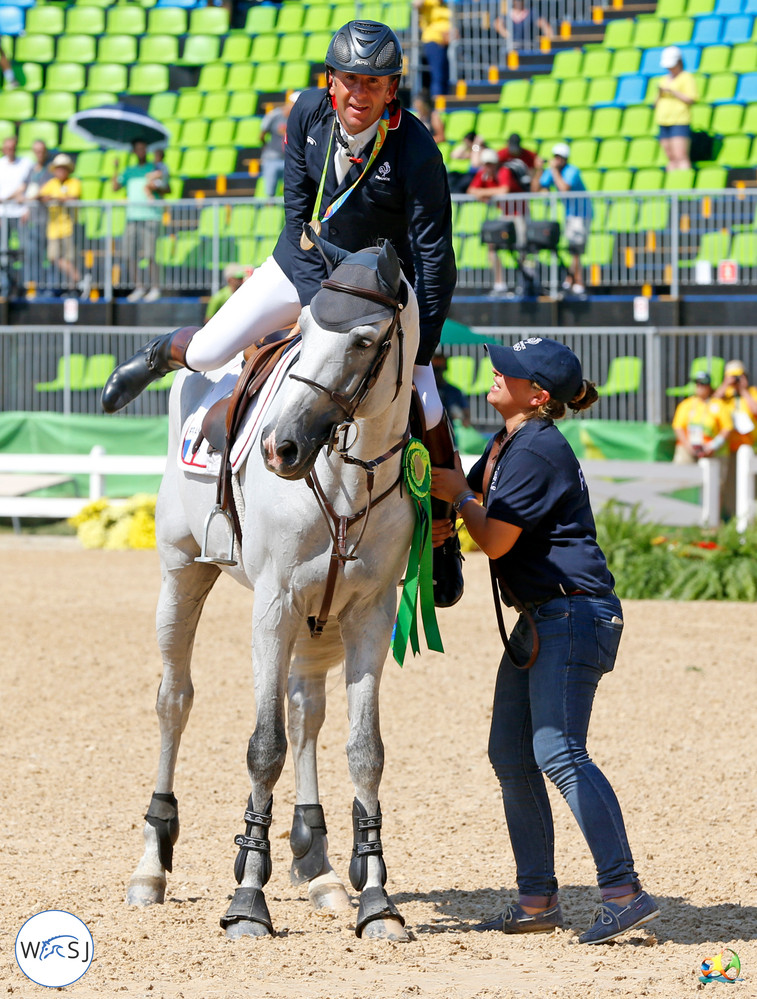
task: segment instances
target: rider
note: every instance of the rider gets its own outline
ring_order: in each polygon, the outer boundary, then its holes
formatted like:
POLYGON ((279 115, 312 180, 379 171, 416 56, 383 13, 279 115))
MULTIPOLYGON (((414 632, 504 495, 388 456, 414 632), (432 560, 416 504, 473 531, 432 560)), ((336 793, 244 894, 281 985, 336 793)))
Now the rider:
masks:
MULTIPOLYGON (((457 280, 451 232, 451 205, 445 168, 439 150, 427 129, 411 114, 402 110, 396 98, 402 67, 402 49, 396 34, 385 24, 355 19, 338 29, 326 52, 327 89, 303 91, 288 118, 284 178, 285 226, 271 255, 202 329, 187 326, 153 340, 115 370, 104 387, 101 403, 107 412, 115 412, 137 397, 150 382, 182 366, 198 371, 219 368, 260 337, 295 323, 303 306, 308 305, 327 275, 324 261, 303 236, 303 225, 310 222, 329 242, 353 252, 382 237, 390 239, 419 298, 420 341, 413 378, 424 407, 426 442, 434 465, 453 467, 454 448, 435 383, 431 363, 457 280)), ((458 539, 453 536, 434 550, 435 599, 438 606, 450 606, 463 595, 458 539)), ((452 515, 450 507, 433 511, 436 518, 452 515)))

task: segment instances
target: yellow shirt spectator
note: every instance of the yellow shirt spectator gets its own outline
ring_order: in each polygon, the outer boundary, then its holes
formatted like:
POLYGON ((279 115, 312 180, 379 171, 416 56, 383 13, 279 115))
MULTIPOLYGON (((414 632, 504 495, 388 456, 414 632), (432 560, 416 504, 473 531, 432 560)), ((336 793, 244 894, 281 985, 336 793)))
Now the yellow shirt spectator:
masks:
POLYGON ((437 0, 423 0, 419 7, 419 14, 422 43, 435 43, 441 45, 448 45, 450 38, 451 14, 449 6, 441 3, 437 0))
POLYGON ((685 399, 677 406, 672 423, 673 429, 682 431, 687 443, 694 447, 706 446, 720 435, 725 440, 732 428, 731 418, 727 406, 720 400, 712 397, 704 399, 696 395, 685 399))
MULTIPOLYGON (((733 424, 734 430, 729 439, 729 450, 735 453, 742 444, 754 445, 757 441, 757 418, 754 414, 749 412, 744 400, 738 392, 729 387, 724 394, 723 403, 733 424), (751 422, 752 430, 747 429, 751 422)), ((757 406, 757 388, 749 385, 748 394, 757 406)))
POLYGON ((70 176, 63 181, 57 177, 53 177, 44 184, 40 191, 40 197, 52 199, 48 202, 48 221, 46 233, 48 239, 62 239, 73 235, 73 213, 66 205, 54 203, 62 199, 77 200, 81 198, 81 184, 79 180, 70 176))
MULTIPOLYGON (((691 105, 677 97, 665 92, 657 96, 658 91, 653 86, 653 92, 657 98, 654 121, 658 126, 691 125, 691 105)), ((671 73, 657 81, 657 86, 665 91, 671 88, 689 98, 695 103, 698 99, 697 85, 693 74, 686 71, 681 71, 674 77, 671 73)))

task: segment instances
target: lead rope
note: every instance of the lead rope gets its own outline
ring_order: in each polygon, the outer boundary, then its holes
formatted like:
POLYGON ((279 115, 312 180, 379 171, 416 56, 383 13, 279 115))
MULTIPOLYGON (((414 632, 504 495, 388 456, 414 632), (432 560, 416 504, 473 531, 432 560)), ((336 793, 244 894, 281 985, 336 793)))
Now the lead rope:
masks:
MULTIPOLYGON (((515 595, 505 580, 497 571, 494 560, 489 559, 491 584, 496 616, 501 639, 508 656, 516 669, 527 670, 532 666, 539 654, 540 644, 538 632, 533 617, 515 595), (522 665, 519 664, 510 644, 503 618, 502 607, 502 591, 520 615, 524 616, 529 625, 532 637, 532 651, 526 663, 522 665)), ((485 506, 488 500, 488 493, 495 469, 518 429, 508 434, 505 428, 496 435, 485 467, 482 484, 485 506)))

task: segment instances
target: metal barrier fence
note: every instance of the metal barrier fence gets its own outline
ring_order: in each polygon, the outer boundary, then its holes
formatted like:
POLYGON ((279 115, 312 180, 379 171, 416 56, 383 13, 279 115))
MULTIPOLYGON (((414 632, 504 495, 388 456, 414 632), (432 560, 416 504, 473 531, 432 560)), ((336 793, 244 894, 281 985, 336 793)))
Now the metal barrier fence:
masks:
MULTIPOLYGON (((608 292, 647 285, 675 296, 687 287, 725 282, 757 287, 757 190, 719 190, 590 192, 511 195, 501 204, 487 204, 466 195, 453 197, 453 231, 459 271, 458 288, 483 293, 493 286, 491 251, 480 241, 483 222, 501 217, 502 209, 536 221, 557 221, 562 229, 557 251, 537 250, 532 256, 535 273, 547 293, 556 296, 572 253, 565 237, 567 215, 586 215, 587 240, 580 257, 587 289, 608 292)), ((67 272, 51 262, 42 223, 31 225, 0 216, 0 293, 36 295, 51 289, 78 295, 77 283, 86 276, 92 281, 90 296, 107 300, 128 294, 135 286, 158 287, 164 295, 207 295, 219 289, 225 264, 258 265, 269 255, 284 224, 283 199, 203 199, 167 201, 161 204, 159 220, 130 222, 125 202, 80 202, 74 211, 77 218, 68 252, 74 269, 67 272)), ((518 285, 515 256, 506 251, 499 252, 511 291, 518 285)))
MULTIPOLYGON (((585 374, 600 387, 600 401, 579 418, 637 421, 659 425, 670 421, 678 401, 693 390, 687 388, 694 370, 708 367, 716 377, 728 359, 741 358, 749 372, 757 374, 757 338, 753 329, 690 329, 645 327, 532 328, 473 327, 485 339, 510 343, 530 335, 557 337, 574 349, 581 359, 585 374)), ((7 411, 100 414, 100 391, 112 367, 165 328, 138 327, 42 326, 24 328, 0 326, 0 410, 7 411)), ((482 429, 498 427, 499 419, 485 401, 491 382, 491 369, 483 345, 447 345, 442 350, 451 360, 449 374, 469 396, 472 422, 482 429)), ((166 414, 171 375, 150 385, 118 418, 166 414)))

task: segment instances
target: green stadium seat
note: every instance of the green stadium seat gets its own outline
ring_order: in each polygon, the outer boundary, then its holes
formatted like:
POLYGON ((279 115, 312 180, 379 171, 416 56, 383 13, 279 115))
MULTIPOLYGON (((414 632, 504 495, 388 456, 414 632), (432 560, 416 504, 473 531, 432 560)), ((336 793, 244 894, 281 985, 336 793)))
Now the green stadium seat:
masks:
POLYGON ((629 47, 632 43, 634 28, 635 27, 633 19, 629 18, 624 18, 608 22, 604 33, 603 44, 605 48, 614 50, 629 47))
POLYGON ((455 231, 462 235, 474 235, 479 241, 482 224, 488 218, 489 209, 487 205, 477 201, 465 201, 460 203, 455 221, 455 231))
POLYGON ((255 236, 278 235, 282 229, 284 224, 284 210, 282 205, 264 205, 259 207, 255 211, 252 230, 255 236))
POLYGON ((60 150, 70 153, 75 153, 86 150, 97 148, 96 144, 82 137, 71 132, 66 122, 63 126, 59 146, 60 150))
MULTIPOLYGON (((477 130, 477 115, 475 111, 464 109, 448 112, 444 119, 445 135, 447 140, 455 143, 461 140, 465 134, 471 131, 477 130)), ((495 109, 489 109, 493 114, 495 109)))
POLYGON ((577 139, 570 142, 570 162, 581 170, 590 167, 594 167, 596 161, 598 148, 596 140, 590 138, 588 139, 577 139))
POLYGON ((668 200, 663 198, 644 198, 641 204, 638 221, 638 229, 644 232, 652 231, 659 232, 667 231, 669 224, 670 205, 668 200))
POLYGON ((741 134, 744 115, 744 109, 743 105, 737 104, 724 104, 714 107, 710 124, 710 129, 713 135, 734 135, 741 134))
POLYGON ((627 160, 628 164, 643 164, 647 166, 665 166, 666 159, 661 145, 656 136, 652 135, 634 137, 629 141, 627 160))
POLYGON ((742 232, 734 234, 731 250, 731 255, 740 267, 749 268, 753 268, 757 266, 757 235, 753 232, 742 232))
POLYGON ((247 63, 237 63, 229 66, 226 87, 232 95, 239 90, 251 90, 254 71, 254 65, 247 63))
POLYGON ((210 148, 210 154, 206 166, 206 171, 208 176, 213 176, 229 174, 235 172, 237 155, 235 146, 230 145, 228 146, 217 146, 210 148))
POLYGON ((731 243, 731 231, 723 229, 718 231, 705 233, 701 236, 696 260, 708 262, 715 267, 721 260, 729 258, 731 243))
POLYGON ((463 355, 456 355, 447 358, 447 364, 444 376, 445 380, 467 395, 469 394, 475 378, 475 368, 476 362, 474 357, 463 355))
POLYGON ((209 91, 204 95, 201 108, 201 115, 209 120, 226 116, 229 100, 229 95, 227 90, 223 89, 209 91))
POLYGON ((563 112, 557 108, 548 108, 535 112, 533 120, 531 133, 535 138, 540 139, 545 137, 558 136, 562 134, 562 124, 563 112))
MULTIPOLYGON (((287 91, 306 89, 310 84, 310 64, 303 60, 293 60, 282 64, 279 87, 287 91)), ((259 83, 257 73, 255 79, 255 84, 259 89, 263 89, 259 83)))
POLYGON ((66 11, 65 30, 66 34, 86 34, 98 36, 105 33, 105 10, 101 7, 81 4, 68 7, 66 11))
POLYGON ((641 50, 638 48, 625 48, 614 51, 610 66, 610 75, 617 77, 624 75, 636 74, 639 69, 641 61, 641 50))
POLYGON ((699 190, 713 190, 726 188, 728 172, 726 168, 717 166, 713 167, 706 167, 698 169, 694 187, 699 190))
POLYGON ((556 102, 559 107, 566 109, 577 107, 581 107, 586 104, 587 82, 584 78, 577 78, 563 81, 559 89, 556 102))
POLYGON ((694 28, 694 22, 691 18, 685 17, 670 18, 665 24, 660 44, 664 46, 673 45, 682 45, 687 43, 691 40, 694 28))
POLYGON ((78 179, 103 178, 102 161, 102 151, 95 149, 81 152, 76 156, 75 174, 78 179))
POLYGON ((302 57, 310 63, 318 64, 322 63, 330 41, 331 36, 331 32, 314 32, 305 37, 305 44, 302 57))
POLYGON ((177 37, 173 35, 152 35, 148 34, 139 39, 139 63, 151 64, 174 65, 178 62, 179 54, 179 42, 177 37))
POLYGON ((229 30, 229 11, 224 7, 196 7, 190 10, 188 33, 192 35, 208 35, 219 36, 226 35, 229 30))
POLYGON ((236 121, 228 117, 219 117, 210 122, 207 138, 207 142, 210 147, 234 145, 234 138, 236 127, 236 121))
POLYGON ((253 224, 256 209, 250 205, 234 205, 232 209, 227 228, 229 234, 238 237, 250 236, 253 231, 253 224))
POLYGON ((636 171, 633 179, 632 186, 633 190, 662 190, 664 186, 666 174, 665 170, 658 168, 643 168, 636 171))
MULTIPOLYGON (((587 90, 586 100, 587 106, 592 106, 606 104, 610 101, 615 93, 617 86, 617 79, 613 76, 602 75, 590 78, 587 90)), ((619 108, 615 108, 619 112, 619 108)))
POLYGON ((95 389, 102 388, 116 365, 116 357, 112 354, 97 354, 91 356, 86 359, 85 369, 81 383, 78 387, 82 390, 95 389))
POLYGON ((158 64, 138 63, 130 69, 129 78, 128 92, 133 94, 144 95, 167 91, 169 87, 169 66, 158 64))
POLYGON ((623 111, 620 128, 620 134, 628 138, 642 137, 654 134, 656 130, 652 121, 652 108, 645 105, 629 105, 623 111))
POLYGON ((600 397, 612 395, 637 393, 641 385, 642 358, 633 356, 621 356, 611 359, 605 383, 596 387, 596 391, 600 397))
POLYGON ((735 73, 728 72, 712 74, 708 79, 704 92, 701 96, 701 100, 706 103, 711 104, 718 102, 723 103, 729 101, 734 97, 738 80, 735 73))
POLYGON ((605 107, 595 109, 592 119, 591 133, 594 137, 599 138, 611 137, 620 135, 621 109, 616 107, 605 107))
POLYGON ((106 12, 106 33, 110 35, 125 35, 140 36, 146 32, 146 11, 141 7, 133 4, 125 5, 110 6, 106 12))
POLYGON ((105 35, 99 38, 97 45, 97 63, 121 64, 127 66, 133 65, 137 60, 137 40, 135 36, 129 35, 105 35))
MULTIPOLYGON (((330 32, 332 34, 349 21, 355 17, 355 3, 336 0, 332 8, 332 16, 330 26, 330 32)), ((391 20, 384 23, 391 23, 398 31, 397 22, 391 20)), ((395 12, 391 11, 390 16, 395 12)))
POLYGON ((637 228, 638 205, 636 199, 630 198, 621 198, 613 201, 609 208, 605 224, 606 230, 610 232, 635 232, 637 228))
POLYGON ((184 120, 201 116, 201 112, 204 95, 200 91, 193 89, 184 89, 179 93, 174 111, 175 117, 184 120))
POLYGON ((26 10, 24 29, 27 34, 46 34, 54 36, 58 36, 64 33, 65 15, 64 9, 56 4, 50 5, 37 5, 26 10))
POLYGON ((57 91, 66 91, 77 94, 85 89, 86 74, 84 66, 78 63, 56 62, 49 65, 47 69, 45 83, 47 88, 57 91))
POLYGON ((644 50, 662 45, 662 34, 666 23, 654 14, 637 16, 634 31, 632 44, 644 50))
MULTIPOLYGON (((13 57, 17 63, 33 62, 41 64, 47 64, 53 61, 55 57, 55 42, 53 36, 45 34, 27 34, 16 37, 13 49, 13 57)), ((3 37, 3 47, 5 48, 7 38, 3 37)))
POLYGON ((674 190, 683 191, 690 190, 694 187, 695 171, 693 168, 668 171, 664 173, 664 190, 674 190))
POLYGON ((757 103, 748 105, 745 109, 742 124, 742 131, 748 135, 757 135, 757 103))
POLYGON ((592 80, 597 77, 609 77, 610 65, 612 57, 612 50, 597 47, 588 49, 585 54, 583 64, 583 74, 585 78, 592 80))
POLYGON ((588 265, 608 266, 612 262, 614 242, 614 238, 611 234, 604 233, 590 232, 585 253, 581 257, 582 261, 588 265))
POLYGON ((281 83, 282 65, 277 62, 272 61, 270 62, 263 62, 256 65, 253 75, 253 86, 257 91, 270 93, 278 91, 281 83))
POLYGON ((578 78, 582 76, 582 65, 584 56, 581 49, 564 49, 556 53, 554 59, 551 74, 555 78, 563 81, 578 78))
POLYGON ((585 137, 591 135, 592 111, 589 107, 571 107, 565 111, 563 119, 563 132, 570 141, 579 137, 585 137))
POLYGON ((179 7, 152 7, 147 14, 147 34, 180 36, 186 34, 188 20, 187 11, 179 7))
POLYGON ((97 63, 89 68, 87 83, 89 90, 102 92, 121 93, 126 91, 128 83, 128 72, 126 66, 120 64, 106 63, 97 63))
POLYGON ((246 117, 241 118, 237 121, 234 136, 234 145, 238 147, 247 148, 255 148, 259 146, 261 141, 261 124, 262 118, 258 116, 246 117))
POLYGON ((530 90, 530 81, 526 79, 507 81, 502 87, 498 103, 500 107, 509 110, 523 108, 527 106, 529 90, 530 90))
POLYGON ((505 135, 507 138, 511 134, 516 133, 522 136, 527 137, 532 134, 533 118, 533 112, 526 109, 520 110, 512 110, 507 113, 505 120, 505 135))
POLYGON ((604 192, 625 192, 630 191, 633 173, 630 169, 617 168, 605 171, 602 177, 602 183, 601 190, 604 192))
POLYGON ((728 68, 731 72, 738 74, 743 74, 757 71, 757 46, 752 42, 735 44, 731 50, 731 56, 728 68))
POLYGON ((227 116, 234 118, 244 118, 255 114, 259 97, 258 91, 252 89, 246 90, 239 89, 231 92, 229 103, 227 110, 227 116))
POLYGON ((167 118, 173 117, 175 110, 178 97, 176 93, 172 92, 156 94, 151 97, 148 107, 148 111, 151 116, 164 123, 167 118))
MULTIPOLYGON (((44 90, 37 96, 36 109, 36 117, 45 120, 63 122, 67 121, 76 111, 76 98, 73 93, 44 90)), ((0 111, 0 117, 5 117, 4 113, 0 111)))
MULTIPOLYGON (((491 145, 504 145, 506 138, 504 134, 505 115, 501 108, 495 107, 488 107, 479 111, 474 127, 477 134, 491 145)), ((457 145, 457 139, 453 139, 447 134, 445 122, 445 135, 452 145, 457 145)), ((462 112, 452 112, 453 116, 462 112)))
POLYGON ((712 117, 712 108, 708 105, 699 102, 691 107, 691 127, 695 130, 709 131, 712 117))
POLYGON ((203 117, 188 118, 182 123, 181 131, 176 140, 177 144, 184 147, 193 146, 201 146, 206 144, 208 139, 209 123, 207 119, 203 117))
POLYGON ((62 62, 78 63, 89 65, 95 61, 96 45, 96 40, 92 35, 64 35, 59 38, 56 49, 56 62, 62 62))
POLYGON ((62 390, 67 386, 73 389, 80 389, 84 376, 86 361, 84 354, 72 353, 67 357, 59 357, 56 378, 50 381, 37 383, 35 387, 38 392, 52 392, 62 390))
POLYGON ((107 191, 103 194, 103 181, 99 178, 84 178, 81 182, 81 201, 94 201, 107 199, 108 195, 107 191))
POLYGON ((304 5, 298 0, 285 1, 279 9, 278 17, 276 23, 277 32, 281 34, 291 32, 295 32, 301 30, 304 16, 304 5))
MULTIPOLYGON (((240 34, 230 34, 224 39, 221 54, 222 61, 228 64, 244 64, 249 58, 252 39, 246 35, 240 34)), ((252 8, 251 12, 259 8, 252 8)))
POLYGON ((535 77, 532 81, 528 97, 527 105, 536 111, 541 110, 555 106, 559 86, 558 81, 549 77, 535 77))
POLYGON ((205 92, 219 90, 223 89, 227 85, 228 67, 225 62, 219 61, 202 66, 197 84, 197 89, 205 92))
MULTIPOLYGON (((55 122, 36 119, 20 122, 18 128, 18 148, 23 149, 31 149, 33 142, 41 139, 47 145, 48 149, 57 149, 59 138, 59 125, 55 122)), ((0 142, 10 135, 14 135, 16 130, 12 122, 0 122, 0 142)))
MULTIPOLYGON (((276 53, 276 58, 282 62, 289 62, 304 59, 304 54, 306 37, 294 34, 296 35, 283 35, 279 40, 278 49, 276 53)), ((323 48, 321 58, 321 62, 325 51, 323 48)), ((265 58, 273 58, 272 54, 265 58)))
POLYGON ((272 32, 276 26, 276 21, 278 12, 276 7, 272 5, 259 5, 250 8, 247 13, 245 21, 245 32, 249 35, 253 37, 259 34, 272 32))
POLYGON ((271 61, 277 58, 279 43, 279 38, 275 35, 260 35, 252 39, 252 44, 250 50, 249 58, 251 62, 255 63, 271 61))
POLYGON ((715 155, 715 162, 720 166, 736 168, 752 166, 750 155, 752 140, 751 136, 731 135, 724 138, 721 147, 715 155))
POLYGON ((197 147, 189 147, 184 150, 179 167, 179 173, 184 176, 195 177, 201 177, 206 176, 206 170, 209 152, 206 146, 201 146, 197 147))
MULTIPOLYGON (((613 138, 607 137, 600 142, 595 163, 598 168, 605 169, 611 169, 623 167, 626 163, 626 158, 628 151, 628 143, 626 139, 622 137, 613 138)), ((631 164, 633 167, 637 164, 631 164)))
MULTIPOLYGON (((201 66, 207 63, 218 61, 220 48, 220 40, 218 36, 212 35, 187 35, 180 64, 186 65, 201 66)), ((210 11, 217 8, 204 8, 210 11)))
MULTIPOLYGON (((658 0, 656 13, 658 17, 665 19, 682 16, 686 15, 686 10, 689 5, 688 0, 658 0)), ((714 5, 714 0, 712 0, 711 4, 709 8, 711 10, 714 5)))
POLYGON ((304 13, 302 28, 304 32, 312 31, 327 30, 331 29, 331 21, 332 9, 330 3, 311 3, 306 6, 304 13))
POLYGON ((702 49, 698 71, 705 75, 724 72, 729 69, 729 63, 732 56, 732 47, 723 45, 713 45, 707 46, 702 49))
POLYGON ((702 371, 709 372, 711 379, 711 383, 714 388, 718 387, 723 381, 725 365, 725 359, 717 356, 702 356, 693 359, 689 369, 689 382, 685 385, 668 387, 666 391, 666 396, 685 397, 694 394, 696 385, 694 379, 697 373, 702 371))

